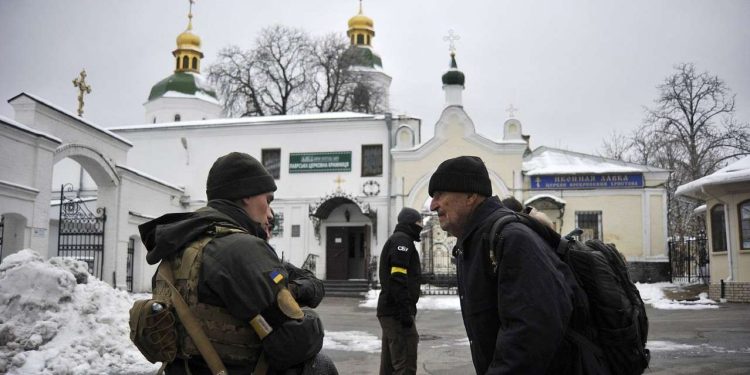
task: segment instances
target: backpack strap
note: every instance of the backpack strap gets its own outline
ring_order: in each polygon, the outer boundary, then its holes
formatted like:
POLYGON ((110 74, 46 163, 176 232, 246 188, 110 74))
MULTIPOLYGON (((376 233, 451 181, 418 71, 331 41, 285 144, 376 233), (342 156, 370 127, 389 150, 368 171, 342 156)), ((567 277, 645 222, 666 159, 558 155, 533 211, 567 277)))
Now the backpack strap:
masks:
POLYGON ((210 368, 212 373, 216 375, 226 375, 227 371, 218 354, 201 327, 200 323, 190 310, 187 304, 177 289, 173 286, 174 276, 170 261, 166 260, 159 267, 158 271, 161 275, 171 290, 170 297, 181 322, 199 350, 202 356, 210 368))

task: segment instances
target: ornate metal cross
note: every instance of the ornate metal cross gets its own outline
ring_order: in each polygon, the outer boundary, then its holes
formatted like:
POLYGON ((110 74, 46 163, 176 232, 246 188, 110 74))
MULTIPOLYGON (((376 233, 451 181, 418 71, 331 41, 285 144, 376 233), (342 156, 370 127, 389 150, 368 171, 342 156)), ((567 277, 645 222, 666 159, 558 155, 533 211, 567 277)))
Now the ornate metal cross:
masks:
POLYGON ((455 33, 453 29, 449 29, 448 34, 448 35, 443 37, 443 40, 448 42, 449 44, 449 50, 451 53, 455 53, 456 49, 455 48, 455 41, 459 40, 460 36, 459 35, 455 33))
POLYGON ((506 112, 508 112, 510 118, 514 118, 514 113, 520 109, 514 107, 513 104, 509 104, 511 105, 506 109, 506 112))
POLYGON ((78 78, 76 78, 72 81, 74 86, 79 89, 78 100, 79 105, 77 111, 79 116, 82 117, 83 113, 84 99, 83 95, 91 92, 91 88, 85 81, 86 73, 84 68, 80 73, 78 78))

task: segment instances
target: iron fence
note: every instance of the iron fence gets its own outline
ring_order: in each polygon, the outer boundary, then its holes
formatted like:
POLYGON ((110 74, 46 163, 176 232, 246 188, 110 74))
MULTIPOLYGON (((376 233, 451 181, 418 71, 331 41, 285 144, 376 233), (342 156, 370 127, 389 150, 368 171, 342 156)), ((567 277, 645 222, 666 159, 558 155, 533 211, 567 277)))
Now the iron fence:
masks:
POLYGON ((422 275, 421 286, 422 294, 427 295, 453 295, 458 294, 455 261, 452 255, 452 250, 456 242, 456 238, 450 236, 440 228, 437 217, 434 213, 424 214, 427 221, 421 234, 422 252, 422 275))
POLYGON ((58 256, 84 261, 88 266, 90 274, 102 280, 104 243, 104 230, 106 219, 106 211, 104 207, 97 208, 95 213, 88 209, 80 197, 74 196, 73 185, 66 184, 61 187, 58 241, 58 256))
POLYGON ((707 240, 705 234, 701 232, 698 236, 694 237, 673 238, 669 240, 668 244, 669 250, 670 276, 671 282, 692 283, 699 282, 705 284, 710 283, 710 276, 709 259, 707 247, 707 240))

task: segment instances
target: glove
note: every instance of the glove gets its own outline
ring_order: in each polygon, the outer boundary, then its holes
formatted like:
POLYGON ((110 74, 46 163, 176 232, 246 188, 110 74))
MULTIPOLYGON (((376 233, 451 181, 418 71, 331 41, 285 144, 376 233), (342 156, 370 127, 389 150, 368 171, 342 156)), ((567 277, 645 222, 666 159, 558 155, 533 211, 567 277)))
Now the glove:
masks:
POLYGON ((399 322, 401 323, 402 327, 406 328, 410 328, 412 327, 414 323, 412 315, 409 313, 408 309, 405 309, 401 308, 399 312, 398 317, 399 322))

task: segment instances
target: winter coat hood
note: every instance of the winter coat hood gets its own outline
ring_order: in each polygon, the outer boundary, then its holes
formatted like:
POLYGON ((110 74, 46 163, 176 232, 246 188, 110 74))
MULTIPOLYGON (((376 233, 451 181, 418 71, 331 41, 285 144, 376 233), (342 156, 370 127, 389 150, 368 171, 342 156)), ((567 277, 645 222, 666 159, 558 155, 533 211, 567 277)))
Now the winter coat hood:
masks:
POLYGON ((244 221, 237 211, 242 209, 232 202, 224 200, 215 200, 209 202, 208 206, 191 213, 173 213, 167 214, 143 224, 138 227, 143 243, 147 250, 146 260, 150 264, 156 264, 165 258, 180 251, 209 231, 217 225, 232 227, 243 229, 258 237, 264 238, 265 231, 260 230, 259 224, 252 222, 245 214, 244 221))

